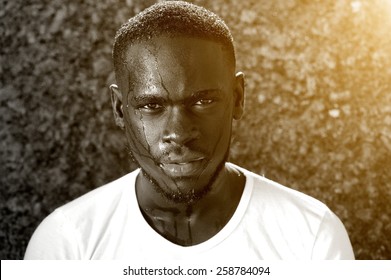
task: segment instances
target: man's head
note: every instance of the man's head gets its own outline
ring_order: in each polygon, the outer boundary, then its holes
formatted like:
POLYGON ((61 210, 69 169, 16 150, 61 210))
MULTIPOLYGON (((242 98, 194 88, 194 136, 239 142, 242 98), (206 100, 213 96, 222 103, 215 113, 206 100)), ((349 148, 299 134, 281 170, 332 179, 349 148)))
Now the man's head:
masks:
POLYGON ((178 202, 189 202, 196 199, 207 191, 223 167, 228 155, 231 133, 232 119, 239 119, 242 113, 244 84, 242 73, 235 74, 235 57, 230 33, 224 22, 208 10, 183 2, 175 1, 158 3, 132 19, 118 31, 113 51, 117 84, 111 86, 114 112, 117 124, 125 130, 132 155, 142 169, 144 175, 167 197, 178 202))
MULTIPOLYGON (((148 41, 151 38, 163 35, 170 37, 175 37, 180 36, 201 38, 221 43, 227 50, 233 63, 233 67, 235 67, 235 54, 232 35, 223 20, 213 13, 201 7, 186 2, 178 1, 164 1, 150 7, 133 17, 120 28, 116 34, 113 49, 113 58, 116 75, 117 83, 121 83, 121 78, 117 75, 126 70, 126 65, 123 64, 126 51, 129 47, 136 43, 148 41)), ((126 83, 130 81, 122 81, 126 83)))

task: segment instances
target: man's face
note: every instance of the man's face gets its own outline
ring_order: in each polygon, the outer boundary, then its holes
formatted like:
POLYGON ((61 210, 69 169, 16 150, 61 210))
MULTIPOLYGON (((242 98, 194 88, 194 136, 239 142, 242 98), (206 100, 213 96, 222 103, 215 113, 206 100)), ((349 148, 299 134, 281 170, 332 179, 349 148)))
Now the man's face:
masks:
POLYGON ((201 193, 208 187, 224 164, 228 153, 230 143, 232 119, 241 117, 243 102, 243 76, 235 76, 234 65, 228 52, 221 44, 208 40, 184 37, 158 37, 151 40, 131 46, 126 53, 126 62, 127 73, 121 73, 120 86, 122 97, 120 111, 117 116, 123 119, 126 134, 133 156, 144 172, 170 197, 190 197, 194 194, 201 193))

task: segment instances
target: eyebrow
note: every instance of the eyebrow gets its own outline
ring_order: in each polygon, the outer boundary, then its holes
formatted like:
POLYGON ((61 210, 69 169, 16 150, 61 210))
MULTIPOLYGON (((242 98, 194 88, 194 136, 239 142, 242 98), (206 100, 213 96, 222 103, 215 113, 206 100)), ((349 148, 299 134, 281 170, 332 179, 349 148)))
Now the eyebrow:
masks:
POLYGON ((191 97, 195 97, 198 98, 211 95, 221 95, 222 93, 221 89, 217 88, 215 89, 207 89, 199 91, 196 92, 191 95, 191 97))
POLYGON ((153 94, 139 94, 141 95, 134 96, 130 99, 137 104, 141 104, 156 103, 162 103, 166 102, 166 99, 163 97, 153 94))
MULTIPOLYGON (((152 93, 146 94, 139 94, 135 96, 133 96, 129 99, 132 101, 136 104, 161 103, 159 104, 167 103, 168 99, 157 94, 152 93)), ((223 95, 221 90, 217 88, 218 89, 211 89, 201 90, 193 93, 189 96, 184 99, 183 102, 186 103, 190 103, 200 100, 198 99, 213 97, 219 96, 223 95)))
POLYGON ((188 99, 187 97, 186 102, 192 103, 196 102, 201 99, 214 98, 214 99, 219 98, 221 98, 223 95, 221 90, 219 89, 205 89, 207 90, 203 90, 193 93, 188 99))

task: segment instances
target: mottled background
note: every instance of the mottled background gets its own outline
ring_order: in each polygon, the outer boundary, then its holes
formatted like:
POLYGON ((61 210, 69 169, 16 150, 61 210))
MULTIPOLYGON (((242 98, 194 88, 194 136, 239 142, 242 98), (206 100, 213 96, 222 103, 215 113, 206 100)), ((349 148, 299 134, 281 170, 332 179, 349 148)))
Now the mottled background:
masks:
MULTIPOLYGON (((195 2, 217 12, 229 25, 236 40, 238 66, 247 76, 246 114, 241 121, 235 123, 232 148, 232 161, 267 177, 311 195, 326 203, 341 219, 347 227, 357 259, 391 259, 391 78, 391 0, 354 1, 350 0, 256 0, 252 1, 196 0, 195 2)), ((126 19, 155 2, 151 1, 87 0, 48 0, 10 1, 0 0, 0 216, 0 259, 22 259, 29 238, 40 221, 56 207, 127 172, 130 168, 121 131, 114 126, 107 87, 113 80, 111 57, 112 38, 119 27, 126 19)))

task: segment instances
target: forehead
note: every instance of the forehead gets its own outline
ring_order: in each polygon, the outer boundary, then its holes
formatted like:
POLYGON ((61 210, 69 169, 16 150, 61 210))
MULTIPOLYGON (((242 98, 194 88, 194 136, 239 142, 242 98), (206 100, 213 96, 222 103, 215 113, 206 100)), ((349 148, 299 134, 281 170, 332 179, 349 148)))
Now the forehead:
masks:
POLYGON ((177 59, 185 59, 190 60, 196 56, 198 58, 209 58, 213 57, 215 58, 229 61, 230 53, 226 47, 220 42, 195 37, 177 36, 158 36, 147 40, 136 42, 127 48, 125 55, 127 62, 132 62, 139 61, 139 58, 143 58, 152 56, 170 59, 174 61, 177 59))
POLYGON ((234 76, 234 64, 229 51, 224 47, 221 43, 205 39, 185 37, 168 37, 162 36, 134 44, 128 48, 125 54, 125 59, 126 71, 122 74, 129 76, 124 78, 129 80, 126 85, 142 86, 151 85, 165 81, 167 84, 172 83, 183 87, 191 85, 203 86, 203 84, 226 82, 229 77, 234 76))

